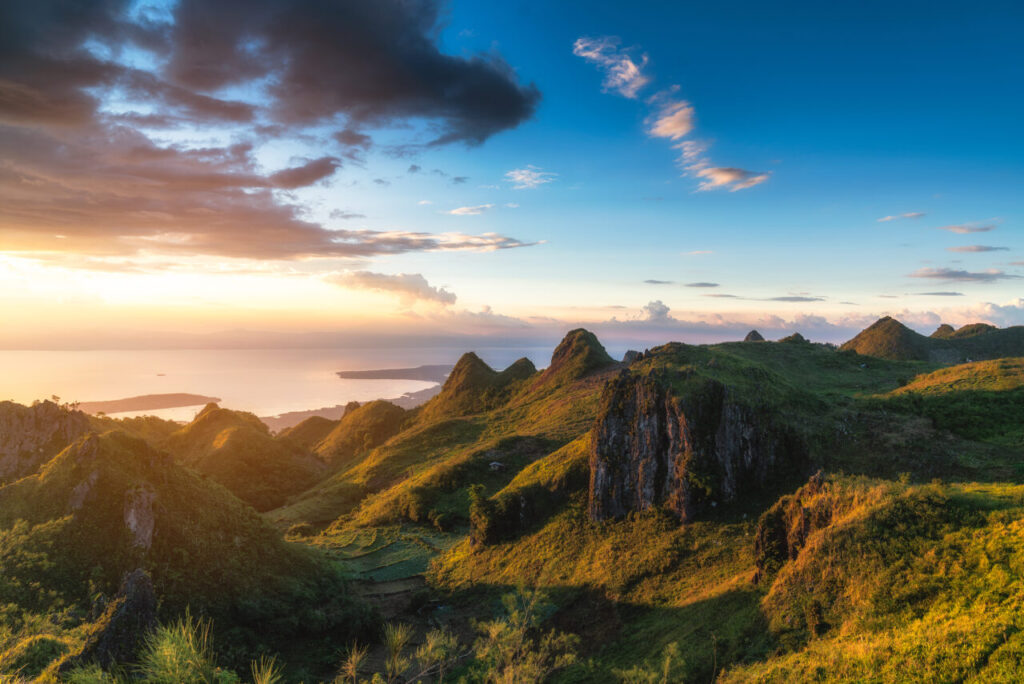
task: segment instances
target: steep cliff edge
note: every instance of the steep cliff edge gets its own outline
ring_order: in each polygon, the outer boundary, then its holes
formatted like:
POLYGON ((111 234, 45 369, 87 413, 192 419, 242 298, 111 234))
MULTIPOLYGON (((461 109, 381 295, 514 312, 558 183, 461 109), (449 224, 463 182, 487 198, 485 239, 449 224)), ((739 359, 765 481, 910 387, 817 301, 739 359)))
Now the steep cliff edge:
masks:
POLYGON ((41 402, 33 406, 27 406, 5 401, 0 403, 0 484, 31 474, 71 443, 91 430, 88 417, 81 412, 68 410, 50 401, 41 402))
POLYGON ((664 505, 686 523, 709 508, 735 501, 738 497, 760 490, 780 477, 801 470, 807 461, 807 448, 795 432, 781 423, 770 408, 740 394, 716 379, 689 376, 685 391, 675 392, 668 372, 639 375, 624 371, 606 385, 596 426, 590 458, 589 512, 592 519, 620 518, 633 511, 664 505))

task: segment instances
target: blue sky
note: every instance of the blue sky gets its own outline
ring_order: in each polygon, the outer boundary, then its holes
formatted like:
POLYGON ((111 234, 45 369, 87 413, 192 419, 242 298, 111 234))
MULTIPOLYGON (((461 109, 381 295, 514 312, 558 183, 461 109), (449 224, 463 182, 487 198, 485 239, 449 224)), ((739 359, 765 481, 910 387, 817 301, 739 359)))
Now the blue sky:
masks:
MULTIPOLYGON (((838 340, 879 315, 892 312, 923 331, 942 321, 988 320, 1001 325, 1024 323, 1024 192, 1024 47, 1024 7, 1014 3, 633 3, 555 2, 476 3, 454 0, 439 12, 438 33, 427 33, 439 53, 470 62, 481 54, 508 66, 507 80, 540 92, 533 114, 488 131, 482 143, 427 145, 436 118, 387 114, 359 128, 375 142, 359 159, 339 161, 332 175, 274 197, 325 228, 512 237, 516 249, 415 249, 356 257, 292 258, 261 267, 278 282, 297 273, 342 287, 320 304, 385 328, 453 323, 473 332, 473 315, 484 311, 518 327, 555 328, 584 323, 631 335, 646 321, 650 336, 731 336, 749 323, 778 331, 805 325, 813 338, 838 340), (630 83, 610 84, 607 69, 625 64, 635 68, 630 83), (546 181, 518 189, 509 174, 519 169, 546 181), (658 131, 658 120, 682 108, 684 126, 658 131), (684 144, 702 148, 680 163, 684 144)), ((256 140, 251 159, 267 171, 302 165, 330 148, 329 135, 345 119, 340 115, 256 140)), ((159 144, 198 148, 214 128, 180 126, 172 130, 138 129, 159 144)), ((196 92, 270 107, 254 84, 196 92)), ((217 274, 239 254, 194 254, 190 268, 217 274)), ((221 144, 255 137, 231 123, 221 144)), ((133 59, 164 78, 160 58, 133 59)), ((74 265, 39 262, 74 280, 74 265)), ((178 26, 177 3, 169 3, 170 25, 178 26)), ((292 327, 324 328, 315 317, 292 327)), ((99 296, 108 313, 121 305, 99 296)))

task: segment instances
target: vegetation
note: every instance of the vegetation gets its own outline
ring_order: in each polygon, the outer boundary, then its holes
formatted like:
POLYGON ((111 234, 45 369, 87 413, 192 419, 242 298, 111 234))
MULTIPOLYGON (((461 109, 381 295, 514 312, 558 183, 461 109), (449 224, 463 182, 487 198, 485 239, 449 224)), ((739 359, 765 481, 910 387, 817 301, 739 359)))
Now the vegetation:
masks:
POLYGON ((39 677, 42 681, 377 682, 1019 681, 1024 671, 1024 630, 1019 605, 1024 594, 1024 360, 1018 355, 954 365, 974 344, 999 351, 1017 332, 972 325, 926 338, 884 319, 842 349, 798 340, 697 346, 673 343, 651 349, 625 369, 585 330, 567 334, 543 372, 522 361, 499 373, 466 354, 434 401, 410 412, 381 401, 352 407, 339 422, 315 418, 274 437, 250 415, 209 406, 192 424, 169 431, 163 421, 90 419, 101 434, 80 438, 28 476, 0 487, 0 677, 39 677), (588 514, 592 463, 608 381, 620 376, 655 381, 682 417, 678 429, 704 434, 723 424, 693 399, 714 390, 751 409, 754 430, 769 415, 799 439, 807 460, 736 499, 707 506, 685 525, 665 501, 600 522, 588 514), (59 671, 60 664, 80 652, 125 571, 148 570, 160 600, 157 627, 133 663, 59 671), (316 473, 307 481, 286 478, 288 467, 313 462, 316 473), (865 355, 866 343, 889 358, 865 355))

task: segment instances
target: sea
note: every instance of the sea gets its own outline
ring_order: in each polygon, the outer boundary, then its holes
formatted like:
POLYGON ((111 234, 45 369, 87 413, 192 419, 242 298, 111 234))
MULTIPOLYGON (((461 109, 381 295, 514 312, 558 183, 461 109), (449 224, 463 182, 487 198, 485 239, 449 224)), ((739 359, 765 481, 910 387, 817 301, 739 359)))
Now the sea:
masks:
MULTIPOLYGON (((0 399, 24 404, 57 396, 61 403, 114 400, 151 394, 187 393, 220 398, 222 407, 252 412, 260 416, 276 416, 285 413, 331 407, 353 401, 393 398, 432 387, 435 383, 407 380, 339 379, 336 371, 405 368, 431 364, 454 364, 465 350, 430 346, 425 348, 351 349, 133 350, 47 351, 0 351, 0 399)), ((500 370, 524 355, 541 368, 549 364, 551 348, 518 347, 514 348, 493 347, 476 351, 491 366, 500 370)), ((153 415, 169 420, 190 421, 203 405, 112 414, 116 417, 153 415)))

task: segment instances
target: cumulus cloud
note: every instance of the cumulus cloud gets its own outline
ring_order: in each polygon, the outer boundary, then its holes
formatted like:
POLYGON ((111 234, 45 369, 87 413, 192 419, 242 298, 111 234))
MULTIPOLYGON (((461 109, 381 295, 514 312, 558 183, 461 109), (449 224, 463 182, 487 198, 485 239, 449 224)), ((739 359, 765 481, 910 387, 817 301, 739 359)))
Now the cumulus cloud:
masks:
POLYGON ((958 224, 956 225, 950 225, 939 227, 938 230, 944 230, 959 234, 965 234, 987 232, 995 230, 996 225, 992 224, 958 224))
POLYGON ((642 307, 644 313, 647 321, 661 322, 671 320, 670 313, 670 308, 660 300, 655 300, 642 307))
POLYGON ((900 214, 885 216, 876 220, 879 222, 886 222, 903 219, 918 219, 927 215, 923 212, 908 212, 900 214))
POLYGON ((552 182, 556 179, 557 174, 550 172, 545 172, 540 168, 533 165, 527 165, 526 167, 511 170, 505 173, 505 179, 512 184, 514 189, 533 189, 545 184, 552 182))
POLYGON ((459 207, 446 212, 451 215, 461 216, 472 215, 479 215, 493 208, 494 204, 482 204, 484 205, 468 206, 459 207))
POLYGON ((1010 279, 1019 279, 1023 276, 1007 274, 1002 271, 993 269, 977 272, 971 272, 964 270, 958 270, 946 268, 922 268, 912 273, 907 277, 949 281, 970 282, 993 282, 1010 279))
POLYGON ((431 286, 422 274, 401 274, 393 275, 363 271, 355 271, 324 275, 324 280, 332 284, 348 289, 366 290, 396 295, 406 306, 418 301, 433 302, 447 306, 456 303, 456 295, 446 289, 431 286))
POLYGON ((444 54, 438 46, 440 3, 387 0, 335 3, 259 0, 243 3, 184 0, 170 4, 164 19, 137 12, 127 1, 72 3, 41 0, 33 3, 0 3, 0 191, 0 244, 7 251, 75 251, 92 255, 127 255, 139 250, 267 259, 376 255, 445 247, 451 240, 420 234, 329 230, 313 221, 292 191, 328 181, 346 159, 357 159, 375 144, 366 130, 413 131, 411 145, 477 144, 532 117, 540 95, 535 86, 521 84, 510 66, 494 53, 469 57, 444 54), (257 160, 258 146, 267 139, 315 141, 321 156, 284 168, 265 170, 257 160), (161 134, 171 129, 210 136, 202 142, 161 134))
POLYGON ((619 48, 620 40, 616 37, 606 36, 596 38, 582 37, 576 40, 573 46, 573 54, 598 66, 606 74, 602 85, 606 92, 613 91, 627 98, 636 99, 638 92, 652 80, 642 72, 648 61, 647 55, 641 55, 638 63, 628 50, 619 48))
POLYGON ((1009 251, 1009 247, 1000 247, 980 245, 969 245, 967 246, 956 246, 947 248, 947 251, 961 253, 978 253, 1000 251, 1009 251))

